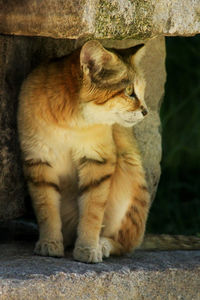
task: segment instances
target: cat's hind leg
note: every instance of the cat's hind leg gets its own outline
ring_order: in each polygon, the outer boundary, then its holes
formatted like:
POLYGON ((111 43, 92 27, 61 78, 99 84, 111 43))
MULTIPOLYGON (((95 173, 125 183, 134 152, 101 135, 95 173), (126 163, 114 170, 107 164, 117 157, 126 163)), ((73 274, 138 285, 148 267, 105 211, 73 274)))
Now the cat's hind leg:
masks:
POLYGON ((118 242, 113 239, 114 238, 100 237, 100 247, 102 252, 102 256, 106 258, 107 258, 111 255, 119 255, 123 254, 124 251, 122 245, 118 242))
POLYGON ((117 170, 113 177, 111 189, 105 212, 101 236, 103 253, 105 257, 112 255, 119 255, 133 251, 135 248, 139 247, 143 239, 149 207, 150 199, 145 180, 140 167, 133 166, 131 167, 133 175, 136 171, 135 176, 126 177, 121 173, 123 172, 121 168, 117 170), (121 189, 125 192, 120 193, 121 189), (127 193, 125 191, 122 187, 126 189, 127 193))
POLYGON ((102 231, 101 234, 102 237, 110 238, 115 241, 116 248, 115 246, 109 253, 119 255, 119 249, 118 243, 122 247, 120 254, 130 252, 136 248, 141 244, 144 235, 147 217, 150 205, 150 197, 147 186, 144 172, 139 152, 138 152, 136 143, 130 130, 119 126, 115 126, 114 131, 114 136, 118 151, 118 154, 115 171, 113 175, 112 182, 105 211, 102 231))

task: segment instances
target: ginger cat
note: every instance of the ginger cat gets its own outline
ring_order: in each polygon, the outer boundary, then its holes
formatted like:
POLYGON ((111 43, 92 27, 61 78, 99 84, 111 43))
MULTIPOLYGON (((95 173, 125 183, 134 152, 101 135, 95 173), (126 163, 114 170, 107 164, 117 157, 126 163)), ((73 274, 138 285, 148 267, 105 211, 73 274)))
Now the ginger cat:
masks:
POLYGON ((117 51, 107 50, 97 41, 88 41, 82 48, 76 51, 69 56, 42 65, 33 71, 23 83, 19 99, 18 122, 19 137, 22 151, 24 170, 38 223, 40 236, 35 248, 35 253, 40 255, 60 257, 64 256, 64 247, 75 244, 73 254, 75 260, 86 262, 101 262, 103 258, 113 254, 119 255, 131 251, 139 246, 143 239, 150 202, 145 176, 136 142, 132 132, 132 126, 143 119, 147 114, 147 110, 144 100, 145 83, 139 65, 145 46, 141 45, 125 50, 117 51))
POLYGON ((135 47, 125 51, 126 57, 107 50, 97 41, 89 41, 79 50, 68 56, 41 66, 34 70, 23 83, 19 99, 18 124, 20 142, 23 155, 24 170, 37 219, 39 227, 40 236, 35 248, 35 254, 60 257, 64 255, 64 246, 70 245, 76 240, 73 254, 75 259, 84 262, 101 262, 103 257, 107 257, 111 254, 119 254, 130 251, 139 246, 143 238, 150 200, 140 157, 135 140, 132 134, 132 126, 143 119, 147 112, 144 100, 144 81, 138 71, 138 65, 145 47, 135 47))

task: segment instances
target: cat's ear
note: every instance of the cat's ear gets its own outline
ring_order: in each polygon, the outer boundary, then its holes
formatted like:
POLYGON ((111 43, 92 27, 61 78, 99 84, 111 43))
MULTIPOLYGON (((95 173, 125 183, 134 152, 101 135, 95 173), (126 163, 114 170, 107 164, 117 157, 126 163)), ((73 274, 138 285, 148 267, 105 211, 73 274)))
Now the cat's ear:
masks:
POLYGON ((83 71, 91 76, 100 72, 102 68, 112 60, 112 53, 111 53, 104 48, 99 42, 95 40, 91 40, 91 41, 86 42, 83 46, 81 50, 80 57, 80 63, 83 68, 83 71))
POLYGON ((140 63, 140 62, 144 55, 146 50, 146 48, 144 44, 140 44, 134 47, 135 48, 134 52, 131 57, 131 61, 134 65, 135 66, 137 67, 140 63))
POLYGON ((131 58, 131 62, 135 65, 139 65, 139 64, 141 60, 144 55, 145 51, 145 44, 139 44, 130 48, 124 49, 115 49, 115 52, 121 56, 122 58, 126 59, 130 57, 131 58))

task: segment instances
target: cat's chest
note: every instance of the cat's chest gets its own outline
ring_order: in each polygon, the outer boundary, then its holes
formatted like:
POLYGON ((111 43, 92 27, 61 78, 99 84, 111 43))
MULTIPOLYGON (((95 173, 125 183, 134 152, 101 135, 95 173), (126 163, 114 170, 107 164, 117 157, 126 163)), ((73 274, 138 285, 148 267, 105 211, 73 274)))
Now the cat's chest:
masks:
POLYGON ((111 126, 97 125, 96 126, 74 130, 70 131, 68 136, 73 154, 73 158, 76 162, 80 159, 84 157, 97 160, 102 160, 102 158, 107 158, 111 156, 115 151, 115 146, 113 141, 112 128, 111 126))
POLYGON ((45 144, 48 145, 48 155, 49 161, 54 167, 61 176, 64 174, 75 174, 77 166, 81 158, 86 157, 97 160, 101 160, 103 158, 107 158, 113 155, 115 151, 114 147, 112 134, 112 130, 109 126, 105 128, 104 126, 97 126, 93 128, 72 129, 68 129, 52 128, 48 133, 45 138, 45 144))
POLYGON ((67 131, 61 128, 49 126, 45 128, 41 128, 40 133, 37 137, 37 142, 34 143, 34 150, 40 157, 43 161, 48 161, 58 175, 59 176, 63 176, 69 174, 73 174, 74 164, 72 160, 71 149, 71 145, 69 135, 67 131))

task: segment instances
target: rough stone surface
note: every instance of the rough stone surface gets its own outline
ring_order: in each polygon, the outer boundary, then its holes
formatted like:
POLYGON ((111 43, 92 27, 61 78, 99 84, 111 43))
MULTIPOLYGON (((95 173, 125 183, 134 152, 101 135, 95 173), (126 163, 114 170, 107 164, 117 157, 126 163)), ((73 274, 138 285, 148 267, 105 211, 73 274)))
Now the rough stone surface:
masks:
POLYGON ((0 300, 38 300, 36 299, 49 300, 62 299, 75 300, 96 299, 101 300, 105 299, 120 300, 142 300, 146 299, 169 300, 175 300, 179 299, 190 300, 196 300, 200 299, 200 251, 148 252, 137 251, 133 255, 119 258, 110 258, 99 264, 86 264, 73 261, 71 257, 71 253, 66 253, 66 257, 62 259, 34 256, 32 255, 33 245, 30 243, 0 244, 0 300))
POLYGON ((7 219, 18 216, 24 209, 24 202, 22 173, 19 167, 19 150, 16 132, 16 121, 17 99, 17 92, 20 82, 21 73, 24 71, 20 69, 20 64, 15 65, 18 58, 16 51, 17 45, 13 46, 13 38, 7 39, 1 36, 0 37, 0 130, 1 134, 0 143, 0 219, 7 219))
MULTIPOLYGON (((0 36, 0 54, 1 59, 0 64, 0 83, 1 89, 0 98, 0 127, 1 131, 0 152, 0 167, 1 171, 0 178, 0 220, 5 220, 19 216, 24 213, 24 199, 26 196, 22 174, 20 159, 16 125, 17 97, 22 82, 29 72, 37 65, 45 60, 55 57, 59 57, 68 54, 83 44, 83 40, 58 40, 50 38, 0 36)), ((136 128, 136 133, 140 146, 144 160, 144 165, 147 172, 147 177, 152 197, 155 193, 160 174, 161 144, 159 130, 160 122, 158 113, 159 111, 159 103, 164 92, 165 72, 164 59, 165 61, 165 48, 164 39, 160 37, 147 42, 147 51, 142 63, 147 83, 146 92, 146 102, 150 110, 149 114, 144 121, 139 124, 136 128)), ((108 47, 119 48, 124 48, 132 46, 140 42, 135 40, 124 41, 102 40, 103 44, 108 47)))
POLYGON ((148 38, 160 35, 192 35, 200 33, 200 0, 116 0, 112 1, 108 0, 69 0, 65 1, 61 0, 28 0, 24 1, 14 0, 10 1, 0 0, 0 33, 9 34, 35 36, 44 36, 58 38, 79 38, 85 36, 95 38, 105 38, 120 39, 135 38, 139 39, 144 38, 148 38))

